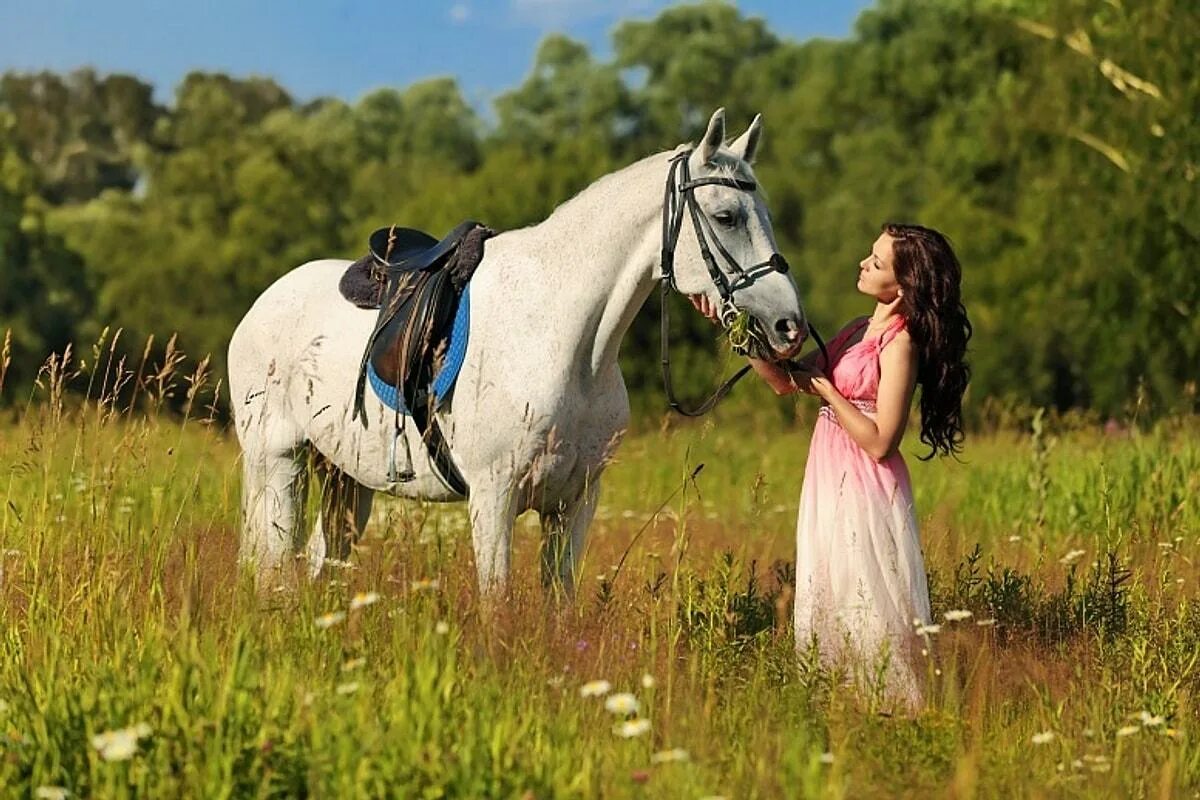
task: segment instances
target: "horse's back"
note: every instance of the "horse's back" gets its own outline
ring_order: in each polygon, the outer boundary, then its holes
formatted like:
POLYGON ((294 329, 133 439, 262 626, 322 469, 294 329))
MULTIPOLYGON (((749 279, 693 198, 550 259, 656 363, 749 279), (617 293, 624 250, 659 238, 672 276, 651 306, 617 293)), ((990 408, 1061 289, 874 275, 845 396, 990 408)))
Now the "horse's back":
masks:
POLYGON ((343 259, 323 259, 308 262, 282 275, 257 298, 234 330, 228 350, 229 385, 236 416, 239 402, 273 386, 286 387, 307 350, 333 332, 359 321, 354 318, 366 314, 360 323, 369 326, 372 312, 363 312, 342 299, 338 292, 338 281, 350 262, 343 259))

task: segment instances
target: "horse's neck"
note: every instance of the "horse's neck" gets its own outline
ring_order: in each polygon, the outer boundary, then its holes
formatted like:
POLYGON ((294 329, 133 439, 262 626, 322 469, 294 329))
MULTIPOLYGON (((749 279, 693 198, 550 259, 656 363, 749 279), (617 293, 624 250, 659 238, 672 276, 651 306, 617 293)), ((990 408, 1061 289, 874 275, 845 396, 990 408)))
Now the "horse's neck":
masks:
POLYGON ((534 256, 529 262, 522 258, 520 282, 528 288, 533 280, 545 287, 541 312, 547 320, 546 337, 560 342, 553 350, 573 358, 576 377, 595 377, 615 367, 621 341, 655 284, 661 245, 661 203, 670 157, 666 153, 648 158, 601 179, 558 208, 546 221, 520 232, 526 255, 534 256))

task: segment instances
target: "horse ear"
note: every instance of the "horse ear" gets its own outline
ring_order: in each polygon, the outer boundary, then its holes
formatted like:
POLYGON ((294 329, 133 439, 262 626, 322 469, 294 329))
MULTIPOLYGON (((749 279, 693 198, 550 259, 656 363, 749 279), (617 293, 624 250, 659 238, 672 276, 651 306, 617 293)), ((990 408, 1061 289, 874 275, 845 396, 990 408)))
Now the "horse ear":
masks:
POLYGON ((700 162, 706 164, 712 161, 724 140, 725 134, 725 113, 724 108, 718 108, 713 114, 708 124, 707 130, 701 142, 699 149, 699 156, 700 162))
POLYGON ((762 119, 761 114, 757 114, 747 130, 732 143, 730 149, 748 163, 753 163, 761 139, 762 127, 762 119))

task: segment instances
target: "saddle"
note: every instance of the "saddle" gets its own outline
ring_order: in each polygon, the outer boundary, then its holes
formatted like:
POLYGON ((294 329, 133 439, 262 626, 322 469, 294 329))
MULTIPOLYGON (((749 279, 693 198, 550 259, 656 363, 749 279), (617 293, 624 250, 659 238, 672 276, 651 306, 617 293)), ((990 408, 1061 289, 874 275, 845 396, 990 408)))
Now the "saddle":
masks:
MULTIPOLYGON (((396 412, 396 440, 401 440, 406 417, 411 417, 441 478, 453 491, 466 497, 468 487, 452 461, 433 412, 449 393, 444 385, 434 392, 433 384, 446 349, 464 290, 483 256, 483 242, 495 232, 475 221, 463 222, 440 241, 422 231, 392 226, 376 230, 369 239, 369 254, 350 265, 338 285, 344 297, 359 307, 380 309, 377 320, 364 349, 356 386, 353 418, 360 418, 365 428, 368 424, 364 401, 368 379, 382 400, 396 412)), ((414 479, 410 453, 405 470, 396 472, 394 450, 389 471, 401 482, 414 479)))

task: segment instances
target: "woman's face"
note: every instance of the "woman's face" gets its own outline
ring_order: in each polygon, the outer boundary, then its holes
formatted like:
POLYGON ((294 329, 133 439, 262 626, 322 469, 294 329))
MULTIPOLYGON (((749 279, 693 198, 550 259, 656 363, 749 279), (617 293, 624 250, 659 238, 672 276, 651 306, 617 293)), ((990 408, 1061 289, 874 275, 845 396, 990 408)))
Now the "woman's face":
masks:
POLYGON ((857 285, 858 290, 885 303, 891 302, 899 296, 900 288, 894 272, 894 264, 893 237, 884 231, 873 243, 870 254, 859 263, 860 270, 857 285))

